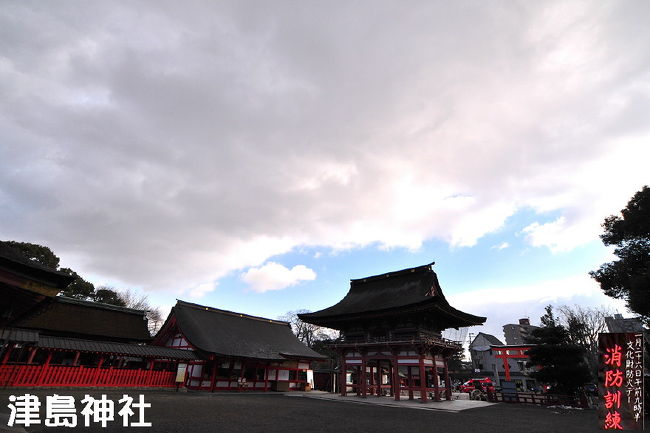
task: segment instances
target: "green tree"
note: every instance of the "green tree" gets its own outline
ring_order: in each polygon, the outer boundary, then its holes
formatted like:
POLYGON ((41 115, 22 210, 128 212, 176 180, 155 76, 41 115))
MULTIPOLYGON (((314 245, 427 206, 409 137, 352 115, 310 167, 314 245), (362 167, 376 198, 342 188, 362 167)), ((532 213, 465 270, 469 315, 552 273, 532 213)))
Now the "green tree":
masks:
POLYGON ((591 377, 585 358, 584 350, 581 346, 571 343, 569 333, 566 328, 558 323, 552 308, 549 304, 546 308, 546 313, 541 319, 543 326, 533 331, 527 342, 535 345, 527 352, 530 358, 528 367, 538 367, 538 371, 532 372, 531 376, 541 383, 551 385, 558 393, 573 394, 581 386, 590 381, 591 377))
POLYGON ((647 185, 636 193, 621 212, 620 216, 613 215, 606 218, 603 224, 604 232, 601 236, 603 243, 608 246, 616 246, 614 252, 619 260, 603 264, 598 270, 589 273, 600 285, 605 294, 611 297, 625 300, 630 311, 637 313, 646 324, 650 324, 650 189, 647 185))
POLYGON ((126 303, 120 296, 119 292, 109 288, 100 288, 94 291, 92 298, 93 301, 122 307, 126 307, 126 303))
POLYGON ((93 284, 87 281, 77 274, 76 272, 69 268, 61 268, 60 271, 75 278, 65 289, 61 291, 61 295, 77 299, 86 300, 92 300, 95 293, 95 288, 93 284))
POLYGON ((26 258, 34 261, 54 270, 58 269, 60 258, 54 254, 51 249, 45 246, 25 242, 9 241, 0 241, 0 246, 12 251, 16 254, 21 255, 26 258))

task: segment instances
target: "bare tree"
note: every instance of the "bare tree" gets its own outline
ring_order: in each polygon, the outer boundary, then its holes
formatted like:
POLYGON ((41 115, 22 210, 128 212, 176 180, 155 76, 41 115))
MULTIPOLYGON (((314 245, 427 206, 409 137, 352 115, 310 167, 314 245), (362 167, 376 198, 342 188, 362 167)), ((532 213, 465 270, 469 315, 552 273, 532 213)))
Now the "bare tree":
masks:
POLYGON ((152 306, 149 301, 148 296, 144 294, 139 294, 130 289, 118 290, 111 287, 101 287, 97 290, 103 290, 115 293, 125 307, 140 310, 144 310, 147 319, 148 329, 151 336, 155 335, 162 325, 163 319, 160 308, 152 306))
POLYGON ((570 341, 574 344, 578 345, 584 348, 586 352, 586 360, 592 374, 596 377, 598 365, 598 334, 604 332, 606 329, 605 317, 613 315, 612 311, 606 307, 602 306, 598 307, 566 306, 566 305, 558 308, 560 315, 559 320, 561 325, 565 327, 568 332, 570 341))
POLYGON ((301 310, 290 311, 277 318, 290 323, 292 329, 297 338, 311 348, 318 341, 338 338, 338 331, 304 322, 297 315, 311 312, 303 309, 301 310))

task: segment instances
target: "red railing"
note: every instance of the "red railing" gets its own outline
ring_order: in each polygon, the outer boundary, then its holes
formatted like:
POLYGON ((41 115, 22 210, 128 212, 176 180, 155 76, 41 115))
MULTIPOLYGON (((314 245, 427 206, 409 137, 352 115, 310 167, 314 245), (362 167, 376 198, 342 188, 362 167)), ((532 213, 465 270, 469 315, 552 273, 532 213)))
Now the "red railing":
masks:
POLYGON ((175 387, 176 372, 163 371, 103 368, 76 366, 11 365, 1 365, 0 370, 0 387, 9 387, 64 386, 73 386, 86 387, 99 386, 132 387, 175 387))

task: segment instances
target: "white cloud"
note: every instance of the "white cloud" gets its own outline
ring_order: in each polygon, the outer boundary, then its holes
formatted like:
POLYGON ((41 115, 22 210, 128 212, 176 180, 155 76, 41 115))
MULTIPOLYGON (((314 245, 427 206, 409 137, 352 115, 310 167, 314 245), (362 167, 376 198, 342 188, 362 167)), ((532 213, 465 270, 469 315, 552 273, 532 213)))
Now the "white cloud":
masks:
POLYGON ((507 242, 502 242, 502 243, 495 245, 493 245, 490 249, 502 250, 507 248, 511 245, 507 242))
POLYGON ((469 310, 478 306, 489 304, 493 306, 518 303, 536 303, 545 305, 551 302, 557 302, 577 296, 599 296, 601 292, 596 282, 587 275, 580 275, 544 281, 534 284, 508 287, 490 288, 464 293, 448 295, 454 304, 461 305, 469 310))
POLYGON ((150 289, 200 294, 229 272, 260 266, 271 257, 301 247, 320 246, 336 250, 372 245, 418 249, 425 240, 437 238, 455 247, 471 247, 520 209, 554 213, 558 220, 530 225, 525 233, 531 244, 561 252, 597 238, 604 217, 621 209, 634 192, 649 181, 645 164, 650 158, 650 80, 648 55, 650 2, 610 3, 598 7, 582 2, 530 2, 518 8, 498 4, 465 6, 460 2, 414 2, 406 9, 393 2, 354 2, 341 7, 325 2, 296 8, 294 3, 282 1, 263 6, 243 2, 194 4, 190 7, 127 2, 33 9, 20 1, 0 9, 0 27, 5 50, 0 61, 0 130, 4 131, 0 159, 0 238, 45 243, 79 273, 150 289))
POLYGON ((523 229, 523 233, 526 233, 526 240, 533 246, 549 246, 551 250, 555 252, 570 249, 574 246, 580 243, 574 240, 571 242, 567 242, 563 235, 566 233, 566 220, 563 216, 552 222, 541 224, 537 222, 531 224, 523 229))
POLYGON ((200 298, 210 292, 214 291, 216 287, 216 283, 212 282, 207 282, 198 285, 195 287, 189 290, 188 295, 192 298, 200 298))
POLYGON ((587 275, 582 274, 543 281, 532 284, 516 285, 508 287, 487 288, 464 293, 445 294, 451 305, 473 314, 488 317, 488 321, 482 326, 469 329, 475 334, 479 332, 486 332, 503 339, 502 326, 509 323, 517 323, 518 319, 526 317, 531 319, 531 324, 539 324, 539 319, 544 313, 544 307, 549 304, 554 306, 569 305, 580 305, 584 307, 604 307, 610 310, 622 313, 627 311, 624 301, 613 299, 604 295, 596 282, 587 275))
POLYGON ((256 292, 261 293, 274 290, 281 290, 298 284, 302 281, 308 281, 315 280, 316 274, 313 270, 303 265, 296 265, 290 269, 280 264, 273 262, 269 262, 258 268, 251 268, 242 274, 241 278, 248 284, 250 289, 256 292))

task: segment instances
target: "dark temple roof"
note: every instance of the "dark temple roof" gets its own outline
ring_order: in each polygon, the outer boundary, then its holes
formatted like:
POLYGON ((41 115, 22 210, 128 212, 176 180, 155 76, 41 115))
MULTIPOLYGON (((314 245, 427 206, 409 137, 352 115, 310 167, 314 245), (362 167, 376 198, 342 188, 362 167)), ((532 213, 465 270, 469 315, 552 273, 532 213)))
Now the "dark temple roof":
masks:
POLYGON ((79 300, 60 296, 52 298, 51 303, 37 314, 17 322, 15 326, 20 328, 37 329, 43 334, 75 338, 106 339, 124 342, 136 341, 141 342, 150 340, 144 311, 115 306, 106 304, 79 300))
POLYGON ((171 312, 167 322, 174 316, 179 330, 194 347, 204 352, 227 356, 251 358, 270 360, 282 360, 288 358, 299 358, 320 359, 325 358, 299 341, 292 331, 289 323, 222 310, 181 301, 177 301, 171 312))
POLYGON ((194 351, 142 344, 135 344, 110 341, 102 341, 40 335, 39 331, 19 328, 0 328, 0 343, 5 343, 9 342, 18 343, 30 343, 38 347, 61 350, 65 350, 109 354, 124 355, 136 357, 144 357, 160 359, 187 360, 199 359, 194 351))
POLYGON ((71 283, 74 278, 62 272, 52 269, 24 256, 16 249, 0 243, 0 267, 11 271, 11 272, 30 280, 37 281, 48 286, 61 290, 71 283))
POLYGON ((0 342, 3 343, 11 341, 11 342, 28 343, 34 343, 38 342, 39 335, 38 331, 21 329, 19 328, 0 328, 0 342))
POLYGON ((64 350, 72 350, 76 351, 123 355, 139 357, 147 357, 161 359, 172 359, 193 360, 198 358, 193 350, 185 350, 149 345, 144 345, 104 341, 98 341, 59 337, 43 336, 39 336, 38 342, 38 346, 46 348, 64 350))
POLYGON ((433 314, 442 327, 456 327, 481 325, 487 318, 469 314, 451 307, 444 296, 436 275, 431 264, 359 279, 351 280, 350 289, 345 297, 338 303, 328 308, 312 313, 300 314, 299 318, 306 322, 337 329, 341 323, 353 321, 364 318, 391 316, 415 312, 429 312, 433 314))

